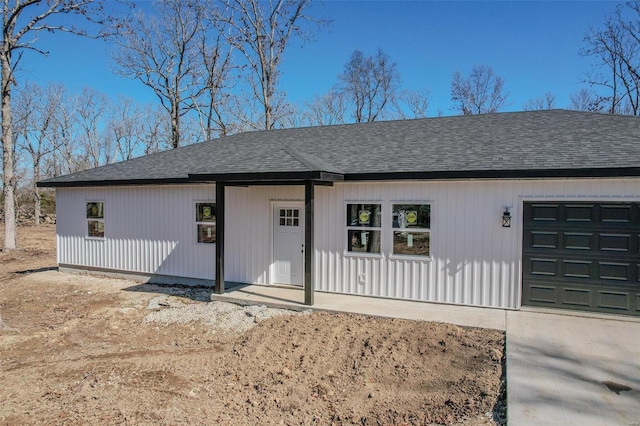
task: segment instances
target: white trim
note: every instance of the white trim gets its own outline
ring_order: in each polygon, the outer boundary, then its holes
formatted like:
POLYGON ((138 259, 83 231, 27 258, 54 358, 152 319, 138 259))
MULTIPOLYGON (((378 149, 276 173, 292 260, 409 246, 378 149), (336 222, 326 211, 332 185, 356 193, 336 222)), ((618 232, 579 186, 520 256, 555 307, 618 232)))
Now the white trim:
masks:
POLYGON ((346 220, 348 212, 347 206, 350 204, 380 204, 381 226, 377 227, 365 227, 355 226, 343 223, 342 228, 347 234, 343 240, 343 255, 347 257, 364 258, 385 258, 384 253, 384 222, 383 218, 385 217, 384 211, 386 206, 385 201, 379 200, 369 201, 371 200, 344 200, 342 220, 346 220), (379 231, 381 240, 380 243, 380 253, 360 252, 349 251, 348 246, 349 248, 348 237, 349 231, 379 231))
POLYGON ((85 198, 84 208, 85 228, 85 240, 100 241, 105 241, 107 233, 106 230, 106 202, 102 199, 93 199, 85 198), (102 203, 103 218, 88 218, 86 210, 89 203, 102 203), (103 231, 104 235, 101 237, 94 236, 90 236, 88 230, 88 221, 95 221, 103 223, 103 231))
POLYGON ((213 247, 217 246, 217 202, 214 200, 194 200, 192 204, 194 208, 193 212, 196 214, 192 216, 194 227, 194 242, 196 246, 213 247), (211 225, 213 222, 207 222, 197 221, 197 214, 198 216, 197 205, 199 204, 213 204, 216 209, 216 221, 214 222, 216 229, 216 241, 212 243, 206 243, 198 241, 198 225, 211 225))
MULTIPOLYGON (((290 207, 295 208, 299 208, 304 215, 305 204, 304 200, 274 200, 269 200, 270 208, 269 217, 271 230, 270 235, 270 260, 268 276, 268 285, 280 285, 280 283, 276 283, 273 276, 274 274, 274 258, 275 230, 274 224, 275 222, 274 211, 277 206, 283 206, 286 208, 290 207)), ((301 220, 299 225, 302 230, 303 236, 305 235, 305 221, 301 220)), ((304 274, 304 260, 303 262, 303 272, 304 274)), ((296 287, 301 287, 297 285, 293 285, 296 287)), ((306 252, 306 247, 303 248, 306 252)))

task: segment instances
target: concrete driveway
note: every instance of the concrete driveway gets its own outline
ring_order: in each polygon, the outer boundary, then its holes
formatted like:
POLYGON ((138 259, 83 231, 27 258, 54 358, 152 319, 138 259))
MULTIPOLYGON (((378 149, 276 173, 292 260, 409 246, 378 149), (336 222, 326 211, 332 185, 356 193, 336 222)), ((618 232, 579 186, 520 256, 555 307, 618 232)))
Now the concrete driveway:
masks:
POLYGON ((591 317, 521 310, 507 312, 506 325, 508 421, 509 426, 532 425, 611 425, 640 426, 640 320, 601 316, 591 317))

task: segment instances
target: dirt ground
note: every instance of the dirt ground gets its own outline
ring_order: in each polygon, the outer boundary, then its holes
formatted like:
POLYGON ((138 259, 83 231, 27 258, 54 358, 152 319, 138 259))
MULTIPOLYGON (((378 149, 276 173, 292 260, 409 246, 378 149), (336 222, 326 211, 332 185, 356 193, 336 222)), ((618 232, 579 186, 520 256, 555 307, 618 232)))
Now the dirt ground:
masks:
POLYGON ((169 288, 120 280, 60 273, 55 270, 55 226, 19 228, 20 249, 0 254, 0 424, 215 424, 238 425, 269 424, 351 424, 370 425, 449 424, 483 425, 504 423, 504 336, 502 332, 434 323, 318 313, 271 318, 260 322, 246 332, 231 332, 212 323, 163 324, 145 321, 149 301, 160 294, 194 307, 206 304, 210 294, 204 289, 169 288))

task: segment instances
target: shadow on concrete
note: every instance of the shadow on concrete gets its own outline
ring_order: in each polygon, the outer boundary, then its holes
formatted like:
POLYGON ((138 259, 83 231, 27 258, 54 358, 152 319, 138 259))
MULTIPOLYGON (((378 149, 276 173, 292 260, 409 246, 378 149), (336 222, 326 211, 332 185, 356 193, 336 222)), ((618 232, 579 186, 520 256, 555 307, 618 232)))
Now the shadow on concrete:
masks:
POLYGON ((28 274, 44 272, 49 271, 57 271, 59 267, 55 266, 51 266, 49 267, 43 267, 35 269, 17 271, 13 272, 18 275, 28 275, 28 274))
MULTIPOLYGON (((187 298, 195 301, 208 302, 212 301, 212 296, 215 295, 213 286, 200 286, 173 284, 142 283, 129 287, 123 289, 124 291, 167 295, 187 298)), ((234 290, 248 286, 248 284, 236 283, 232 283, 226 282, 226 290, 234 290)))
POLYGON ((512 408, 520 411, 519 415, 532 415, 530 424, 581 424, 615 424, 630 425, 640 421, 640 361, 636 340, 632 336, 639 336, 636 324, 618 325, 611 328, 597 329, 595 325, 578 319, 565 329, 546 330, 543 324, 529 324, 533 326, 543 326, 525 338, 507 333, 509 376, 509 421, 513 420, 511 413, 512 408))
POLYGON ((212 299, 225 300, 232 300, 240 303, 261 304, 266 304, 275 307, 285 307, 289 309, 299 307, 310 308, 303 304, 304 296, 302 288, 287 287, 283 288, 287 297, 282 297, 283 292, 274 292, 271 290, 281 288, 244 284, 237 284, 236 286, 227 288, 228 292, 223 295, 212 294, 212 299), (277 297, 275 294, 281 294, 277 297))

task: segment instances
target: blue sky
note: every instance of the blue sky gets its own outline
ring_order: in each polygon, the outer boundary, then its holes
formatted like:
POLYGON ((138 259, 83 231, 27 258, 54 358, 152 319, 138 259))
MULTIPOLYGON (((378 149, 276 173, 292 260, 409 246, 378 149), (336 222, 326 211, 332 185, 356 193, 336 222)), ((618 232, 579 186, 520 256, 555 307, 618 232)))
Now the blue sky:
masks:
MULTIPOLYGON (((583 37, 590 27, 600 27, 608 14, 613 12, 616 2, 610 1, 360 1, 334 0, 314 3, 311 12, 314 16, 328 18, 333 22, 303 45, 297 41, 292 42, 285 53, 280 87, 285 90, 290 101, 299 103, 326 92, 334 84, 353 51, 358 49, 371 56, 379 46, 397 63, 404 89, 428 89, 431 93, 430 115, 451 114, 450 85, 452 74, 459 69, 464 76, 476 64, 490 65, 505 81, 505 89, 509 93, 507 111, 520 110, 528 99, 542 96, 546 91, 555 94, 557 107, 564 108, 569 104, 569 95, 586 86, 581 81, 591 68, 592 59, 581 57, 578 52, 584 46, 583 37)), ((51 35, 43 34, 38 46, 51 52, 46 58, 30 52, 24 56, 20 77, 44 85, 50 82, 61 82, 72 92, 79 91, 85 86, 90 86, 114 98, 122 94, 142 103, 157 103, 153 93, 140 83, 114 75, 108 43, 63 34, 51 35)))

